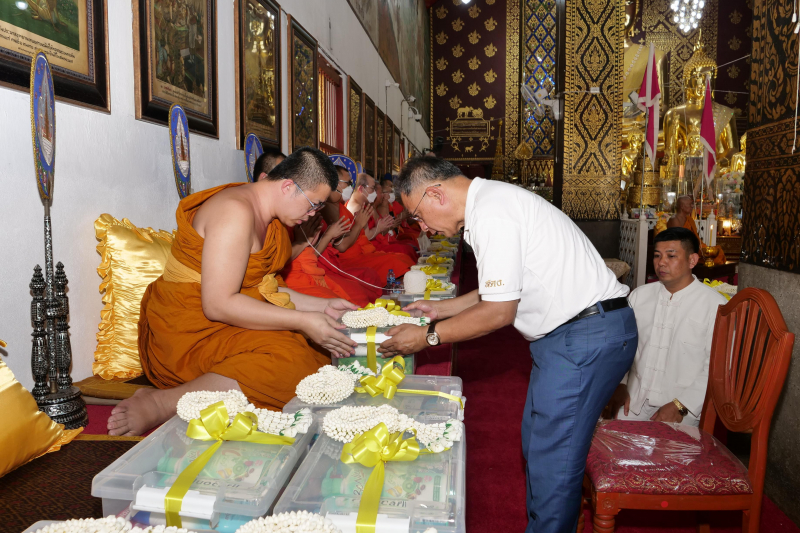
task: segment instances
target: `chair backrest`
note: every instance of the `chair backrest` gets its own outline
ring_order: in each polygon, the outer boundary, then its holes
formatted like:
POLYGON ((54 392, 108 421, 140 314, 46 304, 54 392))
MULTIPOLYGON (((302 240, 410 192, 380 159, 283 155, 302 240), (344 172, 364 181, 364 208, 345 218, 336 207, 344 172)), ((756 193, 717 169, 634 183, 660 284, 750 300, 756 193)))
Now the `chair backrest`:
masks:
POLYGON ((789 332, 776 302, 769 293, 760 289, 748 288, 738 292, 726 305, 719 307, 714 328, 710 360, 708 390, 703 415, 703 430, 713 431, 714 415, 708 410, 713 409, 730 431, 750 432, 764 420, 767 430, 786 377, 794 341, 794 334, 789 332))

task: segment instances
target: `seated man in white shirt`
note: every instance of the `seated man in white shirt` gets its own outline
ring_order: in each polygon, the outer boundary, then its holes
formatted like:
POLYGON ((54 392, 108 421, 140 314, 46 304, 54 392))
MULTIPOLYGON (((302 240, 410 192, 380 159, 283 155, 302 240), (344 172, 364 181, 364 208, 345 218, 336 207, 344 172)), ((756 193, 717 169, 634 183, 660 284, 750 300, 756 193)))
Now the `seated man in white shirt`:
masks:
POLYGON ((665 230, 655 237, 654 267, 660 282, 640 286, 630 294, 629 301, 636 318, 638 333, 638 346, 633 364, 612 398, 610 413, 616 412, 617 419, 663 421, 698 426, 707 386, 711 345, 714 325, 718 307, 726 303, 726 298, 696 279, 691 273, 699 258, 699 240, 690 230, 678 227, 665 230))

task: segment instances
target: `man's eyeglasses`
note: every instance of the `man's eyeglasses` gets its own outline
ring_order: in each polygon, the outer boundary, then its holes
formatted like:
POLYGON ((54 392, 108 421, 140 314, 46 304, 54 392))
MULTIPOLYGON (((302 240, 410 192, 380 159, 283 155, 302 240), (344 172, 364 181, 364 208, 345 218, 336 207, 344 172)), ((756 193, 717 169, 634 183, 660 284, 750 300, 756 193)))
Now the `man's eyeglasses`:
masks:
POLYGON ((306 214, 311 214, 315 213, 324 207, 325 203, 324 201, 316 204, 310 200, 297 183, 293 182, 297 188, 301 193, 309 202, 311 206, 306 214))
MULTIPOLYGON (((420 216, 416 215, 416 213, 423 200, 427 194, 427 189, 423 194, 419 202, 414 210, 411 214, 409 218, 417 222, 422 222, 422 220, 420 216)), ((441 185, 442 184, 437 184, 433 186, 436 187, 440 187, 441 185)))

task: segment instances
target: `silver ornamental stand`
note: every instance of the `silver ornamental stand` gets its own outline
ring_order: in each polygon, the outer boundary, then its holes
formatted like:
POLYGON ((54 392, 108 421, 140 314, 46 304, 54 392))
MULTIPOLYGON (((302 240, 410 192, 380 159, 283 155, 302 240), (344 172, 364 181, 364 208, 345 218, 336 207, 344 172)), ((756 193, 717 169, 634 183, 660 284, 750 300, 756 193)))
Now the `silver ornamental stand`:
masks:
MULTIPOLYGON (((68 281, 61 262, 57 263, 54 274, 53 261, 52 228, 50 209, 52 202, 55 156, 53 152, 48 191, 39 190, 44 207, 45 273, 43 277, 40 265, 34 266, 34 275, 29 286, 32 292, 31 319, 33 324, 32 343, 32 371, 35 383, 32 393, 41 411, 45 412, 52 420, 70 429, 87 426, 88 420, 86 406, 79 389, 73 385, 70 373, 72 357, 68 323, 69 303, 66 293, 68 281)), ((32 110, 34 95, 34 72, 37 62, 44 60, 49 87, 41 88, 46 90, 53 86, 45 56, 40 53, 33 58, 31 82, 32 110)), ((39 160, 37 130, 35 119, 32 115, 33 129, 34 157, 37 174, 44 171, 39 160)), ((48 101, 53 107, 53 122, 55 122, 55 108, 53 100, 48 101)))

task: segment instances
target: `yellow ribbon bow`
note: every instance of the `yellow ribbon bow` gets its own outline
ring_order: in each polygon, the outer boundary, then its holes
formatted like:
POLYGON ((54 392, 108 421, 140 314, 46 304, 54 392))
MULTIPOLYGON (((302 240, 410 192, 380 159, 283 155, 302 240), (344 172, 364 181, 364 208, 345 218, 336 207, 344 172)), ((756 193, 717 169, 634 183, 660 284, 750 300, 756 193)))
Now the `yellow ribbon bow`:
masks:
MULTIPOLYGON (((716 280, 710 281, 708 278, 704 279, 703 283, 711 288, 715 288, 719 286, 724 285, 724 283, 718 280, 716 280)), ((718 293, 724 296, 727 300, 731 300, 731 296, 721 291, 717 290, 718 293)))
POLYGON ((444 248, 455 248, 458 246, 455 244, 453 244, 448 241, 442 239, 441 244, 444 248))
POLYGON ((402 432, 390 434, 385 424, 381 422, 372 429, 355 437, 351 443, 345 444, 341 456, 341 461, 346 464, 358 464, 373 469, 364 486, 357 516, 356 533, 374 533, 385 474, 385 463, 391 461, 413 461, 422 453, 431 453, 426 451, 420 451, 419 445, 414 437, 404 440, 402 432))
MULTIPOLYGON (((367 367, 374 372, 377 372, 377 353, 375 341, 375 337, 377 332, 377 328, 373 326, 369 326, 366 331, 367 347, 367 367)), ((379 307, 386 308, 390 314, 400 316, 411 316, 410 313, 402 311, 401 305, 396 304, 393 300, 387 299, 377 299, 374 304, 370 303, 365 307, 358 310, 374 309, 379 307)))
POLYGON ((202 410, 199 419, 194 419, 190 421, 186 434, 193 439, 216 442, 193 461, 180 473, 165 497, 165 510, 167 527, 182 527, 180 515, 183 499, 194 481, 220 446, 225 441, 241 441, 262 444, 290 445, 294 443, 294 438, 280 436, 263 433, 257 431, 258 419, 254 413, 246 412, 237 414, 233 421, 229 423, 229 417, 223 402, 220 401, 202 410))
POLYGON ((442 266, 427 265, 419 269, 427 275, 439 275, 447 273, 447 268, 442 266))
POLYGON ((380 376, 363 376, 360 380, 362 387, 355 387, 356 393, 366 393, 373 397, 383 394, 385 398, 391 400, 397 392, 411 394, 434 396, 438 396, 458 403, 463 410, 463 404, 462 399, 456 396, 436 391, 431 391, 407 389, 398 389, 398 385, 405 379, 405 361, 403 357, 399 356, 398 355, 382 366, 382 371, 380 376))
POLYGON ((428 264, 435 265, 440 265, 440 264, 448 262, 448 258, 437 255, 439 254, 435 254, 430 256, 426 259, 426 263, 428 264))
POLYGON ((426 282, 426 286, 424 296, 424 300, 430 300, 430 292, 438 292, 448 290, 443 285, 441 280, 428 279, 426 282))

